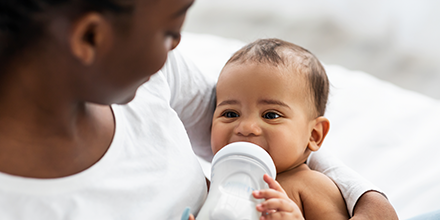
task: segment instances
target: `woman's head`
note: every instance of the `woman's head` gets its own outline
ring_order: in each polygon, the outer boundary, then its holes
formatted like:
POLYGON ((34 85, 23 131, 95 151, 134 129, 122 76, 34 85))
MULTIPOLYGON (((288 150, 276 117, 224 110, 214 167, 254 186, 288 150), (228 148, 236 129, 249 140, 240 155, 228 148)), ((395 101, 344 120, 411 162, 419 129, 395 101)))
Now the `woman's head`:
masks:
POLYGON ((22 70, 24 66, 32 64, 33 75, 40 71, 40 77, 34 77, 37 81, 41 78, 52 81, 59 84, 66 84, 66 89, 74 99, 105 104, 126 102, 132 99, 136 89, 163 66, 168 51, 176 46, 180 39, 180 31, 186 12, 194 0, 57 0, 22 0, 6 1, 2 0, 0 4, 0 65, 3 73, 12 75, 18 65, 22 70))
POLYGON ((12 58, 23 49, 32 45, 43 38, 45 26, 49 23, 51 13, 58 11, 73 19, 78 16, 90 11, 107 12, 117 15, 130 14, 133 8, 129 4, 123 5, 111 0, 96 0, 84 1, 62 0, 20 0, 8 1, 4 0, 0 2, 0 36, 2 40, 0 43, 0 63, 12 58))

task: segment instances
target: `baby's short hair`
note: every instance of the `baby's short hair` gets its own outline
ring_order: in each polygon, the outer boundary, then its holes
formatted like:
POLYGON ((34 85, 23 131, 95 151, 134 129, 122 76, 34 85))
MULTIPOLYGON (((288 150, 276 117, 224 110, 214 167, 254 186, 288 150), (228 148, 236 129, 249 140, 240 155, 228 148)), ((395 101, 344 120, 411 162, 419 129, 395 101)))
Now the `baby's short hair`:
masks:
POLYGON ((270 38, 268 39, 259 39, 245 46, 235 53, 228 61, 226 65, 237 62, 242 63, 249 62, 254 62, 273 65, 277 67, 280 65, 287 67, 292 67, 298 70, 302 74, 304 74, 309 83, 310 93, 316 109, 318 116, 323 116, 325 112, 329 91, 329 81, 325 70, 319 60, 309 51, 295 44, 274 38, 270 38))

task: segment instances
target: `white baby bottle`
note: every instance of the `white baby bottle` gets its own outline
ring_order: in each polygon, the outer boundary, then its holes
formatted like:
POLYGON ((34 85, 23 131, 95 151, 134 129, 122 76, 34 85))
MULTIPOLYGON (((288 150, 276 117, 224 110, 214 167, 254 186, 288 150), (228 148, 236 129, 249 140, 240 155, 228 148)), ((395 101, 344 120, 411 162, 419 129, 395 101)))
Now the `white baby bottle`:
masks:
POLYGON ((263 175, 266 173, 274 179, 276 176, 276 170, 273 162, 269 154, 259 146, 248 142, 235 142, 226 146, 216 153, 212 162, 210 191, 204 204, 197 216, 197 220, 258 220, 261 214, 256 209, 256 205, 263 201, 255 199, 252 195, 253 190, 267 189, 268 185, 263 181, 263 175))

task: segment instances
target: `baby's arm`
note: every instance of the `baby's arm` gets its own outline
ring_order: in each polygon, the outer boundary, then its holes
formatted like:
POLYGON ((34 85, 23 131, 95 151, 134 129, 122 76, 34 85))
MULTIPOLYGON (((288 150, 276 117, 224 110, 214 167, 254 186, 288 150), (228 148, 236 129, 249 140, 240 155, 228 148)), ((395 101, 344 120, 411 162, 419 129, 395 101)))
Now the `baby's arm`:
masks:
POLYGON ((294 190, 299 190, 299 196, 301 201, 305 219, 309 220, 318 219, 316 220, 327 219, 337 220, 342 219, 347 220, 349 217, 344 200, 338 188, 333 181, 323 174, 312 170, 300 172, 294 177, 302 180, 301 183, 291 186, 286 186, 294 190))
POLYGON ((353 219, 398 219, 396 212, 384 195, 372 184, 346 166, 338 159, 332 156, 329 152, 325 152, 325 148, 311 154, 307 163, 311 169, 321 172, 335 181, 345 199, 349 213, 353 215, 353 219))
POLYGON ((264 181, 268 184, 270 189, 261 190, 253 191, 253 196, 257 199, 264 199, 267 200, 257 205, 256 209, 260 212, 262 212, 262 217, 261 215, 260 220, 290 219, 295 220, 304 220, 304 219, 298 207, 287 195, 279 183, 274 180, 266 174, 263 177, 264 181))

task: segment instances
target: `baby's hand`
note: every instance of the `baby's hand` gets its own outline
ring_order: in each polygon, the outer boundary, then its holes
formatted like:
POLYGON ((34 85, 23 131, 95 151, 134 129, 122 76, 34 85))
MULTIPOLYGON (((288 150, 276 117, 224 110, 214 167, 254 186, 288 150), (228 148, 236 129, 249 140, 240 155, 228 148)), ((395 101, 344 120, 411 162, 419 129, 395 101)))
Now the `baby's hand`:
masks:
POLYGON ((265 201, 255 207, 260 212, 262 212, 262 217, 261 215, 260 220, 290 219, 301 220, 305 220, 301 212, 295 202, 290 199, 285 192, 278 182, 273 179, 266 174, 265 174, 263 178, 266 183, 268 184, 270 189, 260 190, 253 191, 254 198, 259 199, 265 199, 265 201))

